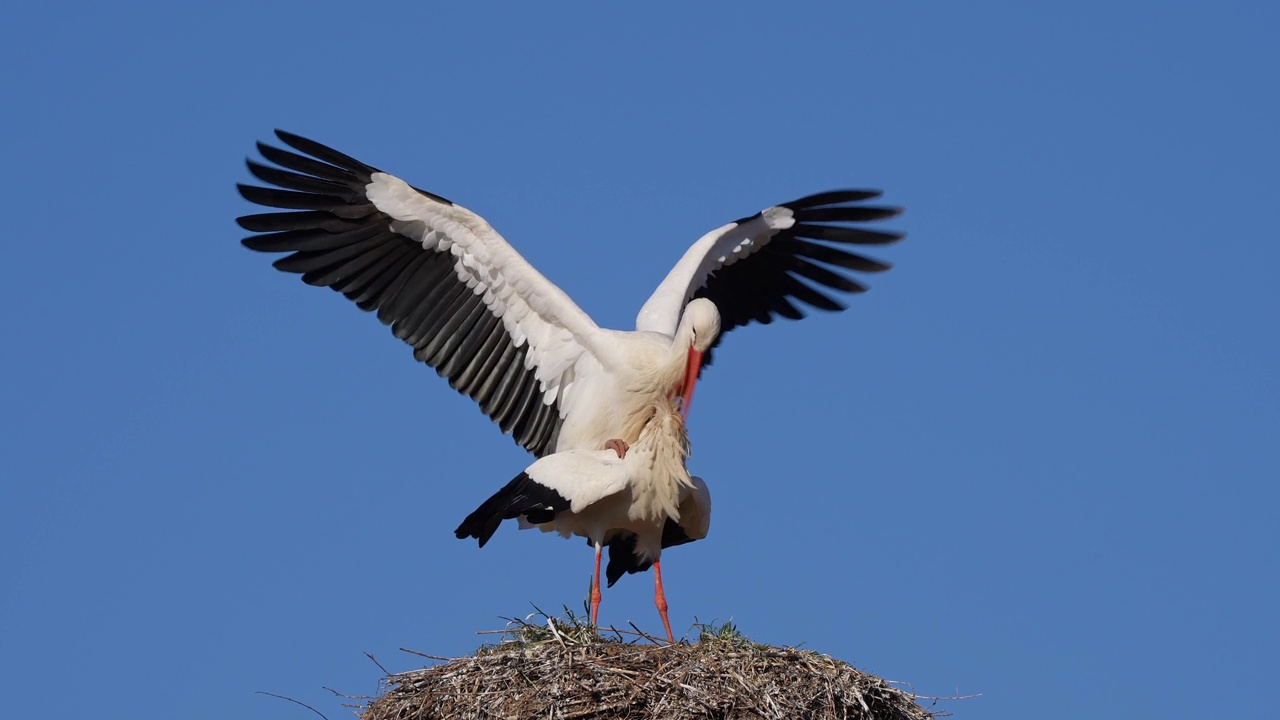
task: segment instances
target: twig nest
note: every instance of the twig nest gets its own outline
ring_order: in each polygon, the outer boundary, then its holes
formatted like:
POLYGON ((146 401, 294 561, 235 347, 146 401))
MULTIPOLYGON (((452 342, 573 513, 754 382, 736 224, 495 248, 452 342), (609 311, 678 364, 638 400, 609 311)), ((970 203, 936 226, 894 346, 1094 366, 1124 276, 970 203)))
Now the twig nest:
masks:
POLYGON ((916 697, 852 666, 816 652, 754 644, 734 632, 710 634, 705 631, 697 644, 651 645, 601 639, 592 633, 589 640, 580 632, 551 632, 533 641, 526 637, 481 649, 474 657, 457 659, 441 665, 389 676, 386 694, 365 709, 362 720, 402 720, 542 718, 570 719, 659 718, 665 720, 774 718, 803 719, 926 720, 935 716, 916 703, 916 697))

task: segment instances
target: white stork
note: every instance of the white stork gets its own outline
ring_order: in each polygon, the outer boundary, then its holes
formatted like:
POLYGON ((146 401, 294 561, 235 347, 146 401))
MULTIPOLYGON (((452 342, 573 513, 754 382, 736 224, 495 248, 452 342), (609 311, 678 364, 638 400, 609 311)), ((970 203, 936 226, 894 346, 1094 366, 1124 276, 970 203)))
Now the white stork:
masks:
MULTIPOLYGON (((648 428, 661 427, 678 435, 653 444, 687 448, 682 417, 675 432, 664 419, 677 402, 685 415, 704 359, 724 332, 754 321, 767 324, 775 317, 803 318, 793 300, 828 311, 844 308, 819 288, 854 294, 867 288, 836 269, 878 273, 890 265, 847 250, 844 246, 888 244, 903 235, 855 225, 897 216, 899 208, 861 204, 881 194, 872 190, 840 190, 807 196, 721 226, 696 240, 640 310, 634 333, 600 328, 559 289, 530 265, 479 215, 314 141, 279 130, 276 135, 290 150, 259 143, 260 154, 278 168, 248 160, 249 172, 274 188, 239 184, 241 196, 254 203, 286 211, 242 216, 237 223, 255 234, 242 240, 252 250, 290 254, 274 262, 276 269, 301 274, 304 282, 337 290, 382 321, 457 390, 474 399, 502 430, 540 459, 522 475, 560 494, 552 509, 569 501, 571 513, 557 528, 610 546, 610 585, 622 572, 644 570, 653 559, 658 599, 663 595, 652 534, 585 527, 574 502, 592 494, 567 490, 568 477, 587 452, 610 448, 620 461, 648 428)), ((673 488, 695 489, 680 457, 671 456, 666 474, 625 472, 625 462, 592 482, 605 484, 624 476, 673 488)), ((679 510, 662 505, 665 520, 659 548, 702 537, 679 510)), ((533 509, 518 513, 537 525, 541 516, 533 509)))

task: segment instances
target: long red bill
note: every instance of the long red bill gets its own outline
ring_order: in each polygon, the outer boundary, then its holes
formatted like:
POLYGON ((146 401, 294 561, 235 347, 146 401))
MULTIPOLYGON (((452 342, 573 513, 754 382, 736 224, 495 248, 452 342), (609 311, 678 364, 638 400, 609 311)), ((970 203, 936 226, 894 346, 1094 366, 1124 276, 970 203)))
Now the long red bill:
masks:
POLYGON ((698 351, 691 346, 688 354, 685 377, 680 391, 682 418, 687 421, 693 395, 694 387, 699 374, 703 353, 698 351))

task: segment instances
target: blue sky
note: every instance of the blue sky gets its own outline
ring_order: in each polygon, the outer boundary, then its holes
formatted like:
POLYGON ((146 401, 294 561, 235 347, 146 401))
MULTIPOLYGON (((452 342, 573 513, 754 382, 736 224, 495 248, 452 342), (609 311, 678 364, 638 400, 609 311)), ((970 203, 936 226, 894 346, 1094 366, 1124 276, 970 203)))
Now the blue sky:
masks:
MULTIPOLYGON (((674 627, 732 618, 756 641, 812 647, 930 695, 983 694, 943 706, 957 717, 1268 717, 1274 710, 1280 450, 1280 249, 1277 245, 1280 11, 1274 3, 1030 3, 649 5, 624 11, 591 4, 444 9, 423 4, 221 3, 214 5, 43 3, 12 10, 0 31, 8 224, 0 315, 6 340, 0 508, 0 693, 14 718, 48 711, 108 718, 288 718, 310 714, 254 691, 291 695, 337 718, 347 713, 325 688, 371 695, 381 675, 364 651, 394 671, 420 666, 401 646, 439 655, 466 655, 506 617, 582 603, 591 559, 585 545, 503 528, 483 551, 451 537, 457 522, 528 463, 528 457, 373 320, 333 293, 306 287, 239 245, 243 160, 276 126, 310 136, 478 211, 604 326, 628 328, 646 295, 693 239, 724 222, 820 189, 875 186, 908 211, 892 225, 910 237, 876 255, 895 264, 843 313, 733 332, 697 390, 691 468, 709 482, 716 502, 710 537, 663 557, 674 627)), ((603 596, 602 621, 660 630, 649 575, 625 578, 603 596)))

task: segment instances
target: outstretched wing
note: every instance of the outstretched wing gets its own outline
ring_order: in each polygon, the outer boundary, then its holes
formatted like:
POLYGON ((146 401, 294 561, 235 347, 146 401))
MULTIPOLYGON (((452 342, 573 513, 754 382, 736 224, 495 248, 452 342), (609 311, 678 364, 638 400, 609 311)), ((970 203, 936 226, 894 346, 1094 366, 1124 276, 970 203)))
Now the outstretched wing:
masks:
POLYGON ((893 217, 901 213, 901 208, 862 204, 882 194, 875 190, 842 190, 816 194, 770 208, 712 231, 694 243, 642 307, 637 320, 637 329, 674 334, 685 304, 697 296, 713 301, 721 313, 721 334, 754 321, 767 324, 778 316, 796 320, 806 316, 798 303, 834 312, 845 307, 830 294, 864 292, 867 286, 849 277, 844 271, 875 273, 890 269, 890 265, 845 248, 852 245, 885 245, 902 239, 902 233, 868 229, 860 225, 893 217))
POLYGON ((236 222, 254 234, 242 240, 245 247, 262 252, 290 253, 273 264, 280 271, 301 274, 304 283, 335 289, 391 327, 394 335, 413 347, 414 357, 436 369, 456 389, 477 401, 483 411, 518 443, 540 457, 553 449, 561 418, 572 409, 575 367, 586 357, 599 361, 596 343, 601 331, 563 292, 534 269, 480 216, 439 196, 426 192, 319 143, 279 130, 275 135, 292 150, 259 143, 258 150, 273 166, 248 160, 250 173, 273 188, 239 184, 241 196, 255 204, 284 211, 242 216, 236 222))

